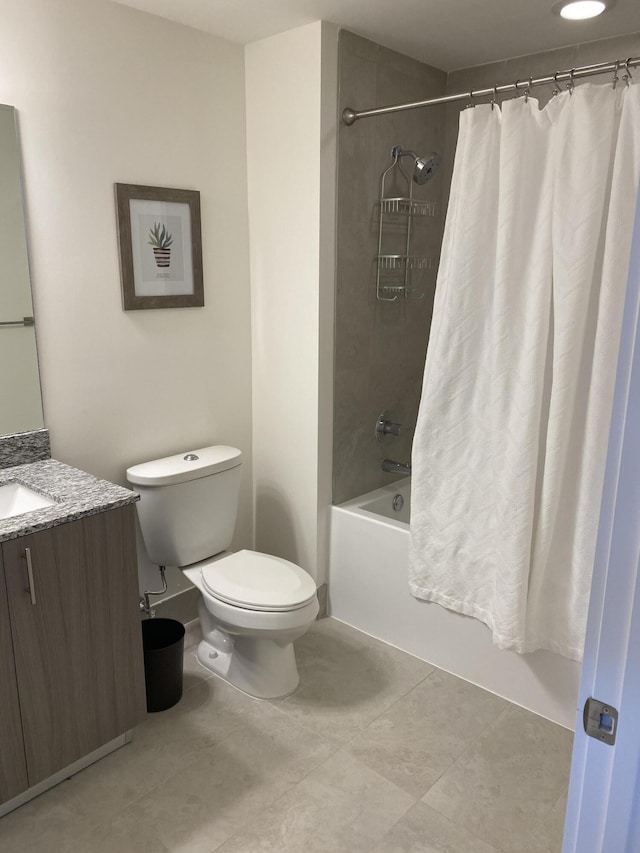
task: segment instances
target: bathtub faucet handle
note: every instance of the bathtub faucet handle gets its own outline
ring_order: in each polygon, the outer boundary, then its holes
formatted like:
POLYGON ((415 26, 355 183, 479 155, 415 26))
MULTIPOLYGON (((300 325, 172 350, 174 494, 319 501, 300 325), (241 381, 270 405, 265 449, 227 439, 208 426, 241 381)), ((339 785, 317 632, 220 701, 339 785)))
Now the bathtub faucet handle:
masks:
POLYGON ((390 411, 383 411, 379 416, 376 423, 375 432, 378 443, 382 444, 386 443, 386 437, 400 436, 401 424, 395 421, 394 416, 390 411))

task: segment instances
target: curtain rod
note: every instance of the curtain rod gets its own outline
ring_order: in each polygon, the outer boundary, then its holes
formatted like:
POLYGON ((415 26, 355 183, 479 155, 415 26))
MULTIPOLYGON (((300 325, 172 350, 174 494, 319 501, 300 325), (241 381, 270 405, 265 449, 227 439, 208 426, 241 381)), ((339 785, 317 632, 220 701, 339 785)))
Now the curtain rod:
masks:
POLYGON ((503 84, 491 87, 419 101, 393 105, 357 111, 349 107, 345 108, 342 113, 342 121, 349 126, 353 125, 358 119, 387 114, 441 104, 451 103, 460 100, 499 94, 522 89, 528 91, 532 86, 547 85, 553 83, 557 84, 563 81, 569 81, 570 87, 575 79, 614 71, 614 78, 617 82, 617 71, 623 70, 629 73, 629 69, 640 66, 640 57, 635 57, 573 68, 542 77, 517 80, 513 83, 503 84))

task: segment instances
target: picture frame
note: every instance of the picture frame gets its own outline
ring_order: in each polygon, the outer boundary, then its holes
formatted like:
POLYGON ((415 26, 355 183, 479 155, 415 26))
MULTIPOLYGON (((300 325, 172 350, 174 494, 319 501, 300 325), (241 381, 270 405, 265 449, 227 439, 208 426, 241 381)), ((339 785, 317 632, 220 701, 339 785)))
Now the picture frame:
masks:
POLYGON ((200 203, 200 192, 193 190, 115 183, 115 191, 123 310, 166 308, 203 307, 204 299, 200 203))

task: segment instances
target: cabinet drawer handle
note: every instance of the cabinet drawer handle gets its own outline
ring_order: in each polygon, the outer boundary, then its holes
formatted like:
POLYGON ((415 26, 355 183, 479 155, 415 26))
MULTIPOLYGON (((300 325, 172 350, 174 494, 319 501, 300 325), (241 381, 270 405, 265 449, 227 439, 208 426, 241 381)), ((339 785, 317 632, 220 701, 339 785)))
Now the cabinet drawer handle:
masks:
POLYGON ((33 570, 31 554, 31 549, 27 547, 25 550, 25 555, 27 566, 28 577, 29 585, 29 591, 32 605, 36 605, 35 587, 33 574, 33 570))

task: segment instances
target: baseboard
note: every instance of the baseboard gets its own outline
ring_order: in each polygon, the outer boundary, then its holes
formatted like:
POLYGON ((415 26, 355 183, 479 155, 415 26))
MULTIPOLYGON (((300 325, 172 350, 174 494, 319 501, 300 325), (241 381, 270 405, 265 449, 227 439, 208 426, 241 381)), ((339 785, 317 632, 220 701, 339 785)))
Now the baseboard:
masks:
POLYGON ((0 804, 0 818, 33 799, 53 787, 59 784, 119 748, 127 744, 132 740, 133 730, 129 730, 95 750, 33 786, 10 800, 0 804))
POLYGON ((195 587, 183 590, 171 596, 160 601, 152 602, 156 617, 168 618, 177 620, 181 622, 185 625, 198 619, 198 604, 199 592, 195 587))
POLYGON ((187 650, 192 648, 199 644, 203 637, 199 619, 199 618, 185 624, 184 648, 187 650))
POLYGON ((328 617, 328 592, 327 583, 323 583, 317 590, 317 595, 319 603, 319 610, 317 620, 328 617))

